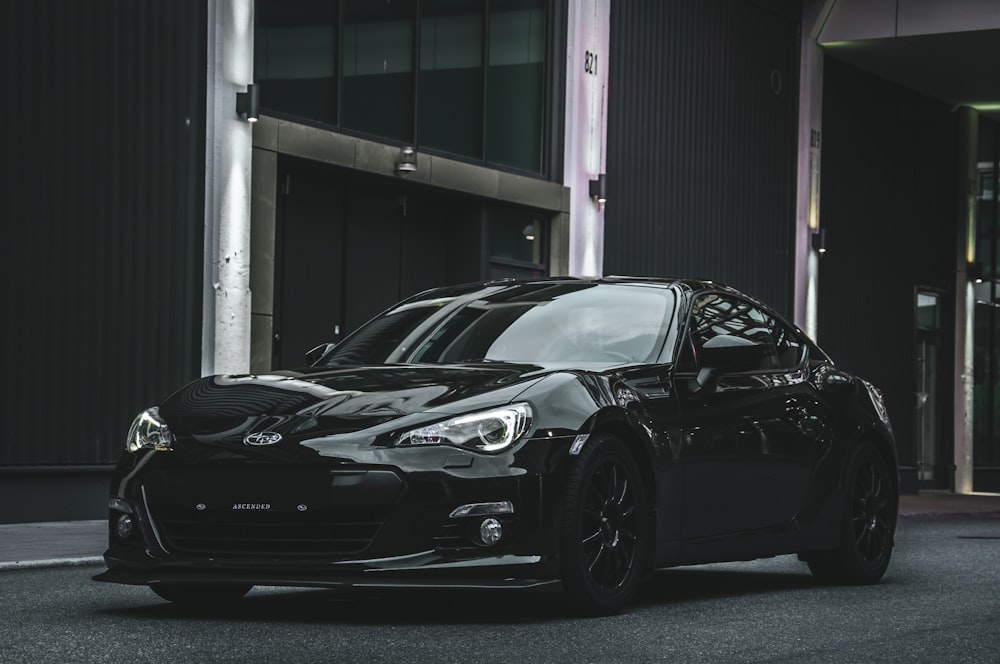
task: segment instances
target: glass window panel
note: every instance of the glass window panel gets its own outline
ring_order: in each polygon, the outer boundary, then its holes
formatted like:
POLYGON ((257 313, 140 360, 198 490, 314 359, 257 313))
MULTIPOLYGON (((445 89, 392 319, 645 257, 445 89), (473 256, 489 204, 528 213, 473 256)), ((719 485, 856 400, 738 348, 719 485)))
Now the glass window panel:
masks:
POLYGON ((532 214, 517 210, 498 208, 491 211, 490 220, 490 233, 491 239, 490 254, 492 258, 499 258, 537 265, 543 264, 544 226, 543 222, 532 214))
POLYGON ((917 294, 917 327, 921 329, 927 329, 936 330, 939 326, 939 315, 938 298, 937 294, 921 292, 917 294))
POLYGON ((261 85, 261 105, 263 109, 310 119, 336 125, 336 51, 337 20, 335 4, 316 2, 312 0, 260 0, 256 6, 254 45, 254 80, 261 85))
POLYGON ((419 141, 421 145, 476 158, 482 158, 482 99, 483 95, 482 48, 482 2, 463 0, 424 0, 421 4, 421 34, 419 100, 419 141))
POLYGON ((373 2, 369 0, 347 0, 344 7, 343 94, 343 127, 406 142, 413 142, 413 27, 415 3, 411 0, 396 0, 392 2, 373 2))
POLYGON ((535 172, 541 171, 542 133, 544 102, 543 86, 544 80, 546 22, 544 0, 493 0, 490 4, 489 27, 489 58, 487 70, 487 118, 486 127, 487 161, 535 172))

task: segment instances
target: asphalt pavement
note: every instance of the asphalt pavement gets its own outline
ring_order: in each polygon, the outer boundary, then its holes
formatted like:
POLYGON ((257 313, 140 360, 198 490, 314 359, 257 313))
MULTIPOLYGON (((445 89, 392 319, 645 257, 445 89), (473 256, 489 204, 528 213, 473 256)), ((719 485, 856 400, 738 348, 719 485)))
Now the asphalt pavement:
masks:
MULTIPOLYGON (((103 520, 10 524, 0 524, 0 570, 102 564, 102 555, 107 545, 107 522, 103 520)), ((914 495, 903 495, 900 499, 900 515, 905 518, 926 516, 1000 514, 1000 494, 956 494, 945 492, 927 492, 914 495)))

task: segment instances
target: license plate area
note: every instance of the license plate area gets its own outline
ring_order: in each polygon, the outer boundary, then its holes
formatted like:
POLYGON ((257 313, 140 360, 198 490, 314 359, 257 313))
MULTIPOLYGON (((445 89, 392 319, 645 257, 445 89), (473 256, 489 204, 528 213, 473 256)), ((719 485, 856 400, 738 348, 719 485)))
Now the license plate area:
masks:
POLYGON ((146 502, 165 547, 170 552, 233 557, 312 557, 339 558, 357 555, 366 549, 378 533, 403 485, 398 475, 386 469, 334 469, 311 466, 227 466, 166 469, 148 474, 143 486, 146 502))

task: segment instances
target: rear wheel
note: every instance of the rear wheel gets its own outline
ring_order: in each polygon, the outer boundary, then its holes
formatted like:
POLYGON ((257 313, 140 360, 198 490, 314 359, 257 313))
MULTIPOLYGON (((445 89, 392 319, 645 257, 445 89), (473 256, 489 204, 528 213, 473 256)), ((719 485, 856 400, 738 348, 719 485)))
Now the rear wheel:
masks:
POLYGON ((159 583, 150 585, 151 589, 162 598, 172 602, 184 604, 219 604, 237 601, 245 595, 252 588, 252 584, 198 584, 176 583, 159 583))
POLYGON ((848 472, 847 498, 841 524, 841 543, 838 549, 812 554, 807 560, 810 570, 816 578, 824 582, 857 585, 877 583, 886 571, 890 559, 896 522, 898 499, 896 485, 883 458, 872 444, 865 442, 857 449, 848 472))
POLYGON ((646 498, 637 465, 625 444, 614 436, 595 436, 586 445, 570 474, 566 489, 560 547, 563 583, 573 610, 591 615, 607 615, 619 612, 635 594, 642 574, 642 553, 646 543, 646 498))

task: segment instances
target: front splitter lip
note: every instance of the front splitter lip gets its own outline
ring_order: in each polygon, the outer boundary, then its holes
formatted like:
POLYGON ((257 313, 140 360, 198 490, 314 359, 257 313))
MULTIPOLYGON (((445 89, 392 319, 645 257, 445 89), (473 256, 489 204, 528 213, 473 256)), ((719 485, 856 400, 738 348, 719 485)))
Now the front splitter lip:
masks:
POLYGON ((535 555, 503 555, 456 561, 445 561, 431 551, 401 557, 359 561, 338 561, 319 568, 314 565, 292 564, 261 566, 259 562, 207 560, 199 564, 166 561, 145 568, 105 555, 109 570, 93 577, 94 581, 139 585, 154 585, 160 583, 245 583, 264 586, 289 586, 327 588, 412 588, 495 589, 559 589, 562 581, 551 578, 537 578, 544 565, 544 557, 535 555))
POLYGON ((399 578, 394 576, 372 575, 337 577, 324 579, 313 577, 300 577, 292 575, 249 573, 226 575, 187 572, 147 573, 118 570, 110 570, 91 578, 95 581, 134 585, 145 585, 150 586, 165 583, 199 584, 246 583, 256 586, 294 587, 340 589, 374 589, 378 588, 417 589, 520 590, 559 590, 562 586, 562 581, 555 579, 508 578, 503 579, 455 578, 399 578))

